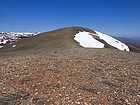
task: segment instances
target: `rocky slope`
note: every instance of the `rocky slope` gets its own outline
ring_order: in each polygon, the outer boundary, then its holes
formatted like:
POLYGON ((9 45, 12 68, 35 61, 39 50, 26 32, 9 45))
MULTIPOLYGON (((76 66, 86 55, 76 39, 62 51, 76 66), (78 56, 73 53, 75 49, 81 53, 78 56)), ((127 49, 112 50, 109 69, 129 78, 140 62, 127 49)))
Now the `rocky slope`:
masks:
POLYGON ((10 53, 0 54, 0 105, 69 105, 67 104, 74 105, 120 105, 140 105, 140 54, 136 53, 128 52, 121 51, 116 49, 93 49, 75 48, 70 49, 59 49, 35 51, 21 52, 10 53))

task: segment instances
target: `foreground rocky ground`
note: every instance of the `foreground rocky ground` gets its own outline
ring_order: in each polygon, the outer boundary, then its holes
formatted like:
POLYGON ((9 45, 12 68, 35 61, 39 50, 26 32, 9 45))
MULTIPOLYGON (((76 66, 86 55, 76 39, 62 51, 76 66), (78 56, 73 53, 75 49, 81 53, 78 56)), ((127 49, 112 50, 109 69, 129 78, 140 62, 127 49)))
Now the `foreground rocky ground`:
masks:
POLYGON ((78 49, 67 49, 63 50, 58 49, 54 51, 38 51, 32 52, 34 51, 27 52, 0 54, 0 105, 140 105, 140 53, 124 52, 118 50, 110 49, 84 49, 80 48, 78 49))

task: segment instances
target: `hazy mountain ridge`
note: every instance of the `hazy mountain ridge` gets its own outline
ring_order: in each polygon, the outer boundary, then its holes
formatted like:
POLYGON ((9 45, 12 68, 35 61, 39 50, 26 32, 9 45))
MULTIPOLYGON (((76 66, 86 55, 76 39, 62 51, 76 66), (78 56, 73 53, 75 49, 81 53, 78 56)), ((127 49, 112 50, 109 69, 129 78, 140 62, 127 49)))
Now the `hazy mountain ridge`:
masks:
POLYGON ((117 37, 115 38, 125 43, 129 46, 131 51, 140 53, 140 37, 127 37, 129 38, 123 37, 117 37))
POLYGON ((127 43, 131 43, 131 44, 140 48, 140 37, 127 37, 129 38, 123 37, 115 37, 118 39, 122 41, 127 43))

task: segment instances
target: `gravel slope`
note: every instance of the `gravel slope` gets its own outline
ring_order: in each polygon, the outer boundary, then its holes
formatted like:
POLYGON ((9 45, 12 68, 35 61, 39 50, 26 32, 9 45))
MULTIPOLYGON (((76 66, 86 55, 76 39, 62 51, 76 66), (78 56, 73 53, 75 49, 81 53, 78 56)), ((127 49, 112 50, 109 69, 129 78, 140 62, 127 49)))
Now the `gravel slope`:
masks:
POLYGON ((140 105, 140 54, 131 52, 124 52, 114 49, 92 49, 76 48, 74 49, 58 49, 47 51, 36 51, 0 54, 0 105, 61 105, 119 105, 140 105))

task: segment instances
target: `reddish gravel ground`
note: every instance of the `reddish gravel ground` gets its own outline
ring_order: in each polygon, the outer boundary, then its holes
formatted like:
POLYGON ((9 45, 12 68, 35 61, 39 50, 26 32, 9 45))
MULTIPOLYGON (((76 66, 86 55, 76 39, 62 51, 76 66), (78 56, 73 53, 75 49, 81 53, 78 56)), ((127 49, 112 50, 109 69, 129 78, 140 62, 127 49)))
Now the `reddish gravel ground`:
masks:
POLYGON ((126 52, 121 51, 114 49, 92 49, 76 48, 74 49, 58 49, 50 51, 35 51, 1 54, 0 55, 0 105, 140 105, 140 53, 126 52))

